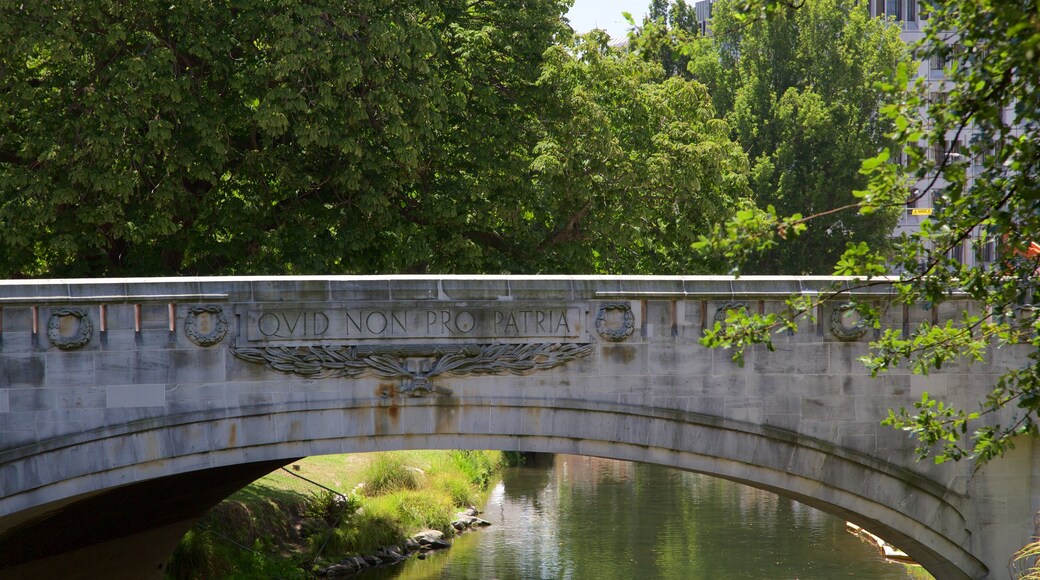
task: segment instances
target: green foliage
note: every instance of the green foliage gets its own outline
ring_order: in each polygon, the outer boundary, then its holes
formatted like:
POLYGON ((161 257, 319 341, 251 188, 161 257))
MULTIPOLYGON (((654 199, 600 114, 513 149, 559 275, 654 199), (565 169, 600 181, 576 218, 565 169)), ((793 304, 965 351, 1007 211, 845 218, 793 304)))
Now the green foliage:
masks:
POLYGON ((479 489, 486 489, 492 477, 502 467, 502 456, 500 452, 456 450, 449 453, 457 469, 467 477, 471 485, 479 489))
POLYGON ((176 3, 143 2, 130 11, 111 1, 90 4, 61 2, 0 4, 0 31, 11 40, 0 47, 0 275, 8 277, 103 275, 440 272, 682 272, 706 269, 704 262, 687 251, 692 231, 728 214, 736 199, 746 196, 747 161, 713 112, 703 85, 666 77, 662 68, 608 47, 602 34, 574 41, 562 18, 569 1, 396 0, 347 4, 326 0, 215 4, 201 0, 176 3))
POLYGON ((406 465, 400 454, 386 453, 376 455, 363 474, 364 492, 368 497, 377 496, 402 490, 415 490, 419 488, 421 483, 420 472, 415 468, 406 465))
POLYGON ((544 257, 546 271, 689 273, 707 270, 711 263, 688 251, 698 232, 731 215, 734 207, 747 198, 747 158, 730 136, 729 125, 717 118, 704 85, 665 74, 661 67, 629 52, 609 47, 605 34, 594 32, 548 50, 539 84, 549 102, 543 116, 544 134, 536 147, 532 165, 536 202, 529 207, 526 227, 538 233, 528 251, 544 257))
POLYGON ((542 102, 536 86, 542 54, 566 29, 560 17, 568 4, 563 0, 493 2, 410 0, 346 3, 329 0, 225 3, 191 0, 176 3, 142 2, 129 11, 122 3, 61 1, 0 4, 0 123, 0 273, 6 276, 225 273, 374 272, 429 268, 496 268, 483 243, 516 207, 514 185, 522 184, 542 102))
POLYGON ((526 457, 523 452, 517 451, 504 451, 503 456, 504 466, 513 467, 524 465, 526 462, 526 457))
POLYGON ((209 578, 225 578, 233 580, 246 580, 256 578, 279 578, 287 580, 302 580, 309 577, 291 561, 271 555, 269 550, 258 541, 254 543, 251 549, 233 544, 209 531, 196 527, 186 533, 179 544, 166 568, 164 577, 171 580, 203 580, 209 578))
POLYGON ((329 559, 354 554, 370 554, 385 546, 399 544, 413 530, 401 527, 400 518, 386 513, 375 513, 367 510, 360 513, 348 523, 333 530, 328 530, 307 540, 311 553, 316 553, 327 540, 322 554, 329 559))
POLYGON ((480 503, 480 494, 478 489, 474 487, 470 480, 466 475, 459 473, 445 473, 432 478, 431 485, 434 489, 448 497, 453 505, 460 508, 480 503))
MULTIPOLYGON (((938 308, 955 288, 981 307, 944 326, 925 323, 907 335, 889 328, 872 345, 873 353, 863 360, 874 374, 901 366, 925 374, 955 359, 981 361, 999 348, 1025 344, 1031 350, 1028 364, 1003 374, 976 410, 958 409, 924 394, 911 410, 891 411, 885 423, 917 437, 919 457, 933 456, 937 462, 972 458, 978 467, 1013 447, 1016 436, 1037 434, 1040 393, 1040 330, 1032 303, 1040 257, 1032 243, 1040 238, 1039 182, 1040 178, 1040 76, 1035 73, 1040 40, 1033 4, 1007 0, 990 1, 981 6, 958 0, 941 0, 921 8, 928 16, 924 39, 915 48, 916 58, 945 63, 944 99, 927 99, 925 80, 910 81, 909 67, 900 63, 892 80, 877 83, 889 104, 876 109, 887 119, 889 146, 856 157, 868 182, 854 192, 861 217, 932 194, 935 214, 891 252, 873 243, 850 245, 838 264, 837 272, 867 277, 877 275, 885 263, 903 272, 892 301, 897 304, 924 303, 938 308), (990 267, 970 267, 950 256, 958 246, 979 255, 988 243, 996 257, 990 267), (903 163, 891 163, 892 151, 902 151, 903 163), (955 151, 950 140, 966 140, 967 146, 955 151), (940 153, 925 156, 925 149, 940 153)), ((731 13, 734 30, 775 27, 803 11, 778 0, 750 0, 731 13)), ((752 325, 735 321, 733 332, 712 337, 711 343, 738 349, 766 340, 762 334, 787 322, 788 313, 770 324, 752 325)), ((729 240, 705 244, 738 246, 745 231, 752 231, 749 247, 762 244, 758 228, 783 218, 746 221, 718 232, 729 240)), ((816 305, 845 295, 838 288, 814 301, 816 305)), ((723 83, 728 80, 722 67, 704 68, 723 83)), ((879 328, 876 312, 862 312, 875 328, 879 328)), ((827 214, 815 213, 806 219, 816 220, 827 214)), ((740 248, 729 251, 739 257, 740 248)))
POLYGON ((304 512, 305 516, 323 521, 328 527, 335 527, 354 516, 361 506, 360 498, 353 494, 348 496, 322 489, 320 492, 314 493, 304 512))
POLYGON ((410 530, 435 529, 450 533, 452 529, 451 525, 456 509, 450 498, 420 490, 399 491, 371 499, 366 505, 375 517, 382 516, 393 521, 399 529, 410 530))
POLYGON ((174 580, 192 580, 196 578, 203 578, 218 577, 228 572, 229 565, 217 557, 218 548, 215 544, 214 540, 208 532, 197 528, 192 528, 185 534, 174 551, 165 571, 165 577, 174 580))
MULTIPOLYGON (((781 10, 764 20, 742 20, 742 3, 723 0, 713 5, 712 36, 664 36, 661 23, 645 25, 631 34, 633 49, 650 58, 662 53, 664 45, 685 55, 688 76, 707 85, 717 111, 723 115, 750 160, 750 184, 756 205, 773 207, 769 214, 743 212, 708 237, 745 240, 721 249, 730 261, 749 273, 827 274, 849 244, 885 248, 903 203, 873 207, 872 215, 857 214, 853 192, 865 188, 868 178, 860 172, 860 161, 890 144, 887 119, 877 115, 877 110, 895 99, 878 88, 879 81, 890 82, 898 65, 909 62, 909 54, 895 27, 869 17, 864 1, 807 0, 796 10, 781 10), (777 229, 780 237, 800 234, 797 244, 775 244, 770 229, 777 229), (789 227, 791 221, 801 226, 796 232, 789 227), (776 218, 799 213, 798 217, 776 218)), ((699 248, 715 253, 721 250, 710 244, 699 248)))

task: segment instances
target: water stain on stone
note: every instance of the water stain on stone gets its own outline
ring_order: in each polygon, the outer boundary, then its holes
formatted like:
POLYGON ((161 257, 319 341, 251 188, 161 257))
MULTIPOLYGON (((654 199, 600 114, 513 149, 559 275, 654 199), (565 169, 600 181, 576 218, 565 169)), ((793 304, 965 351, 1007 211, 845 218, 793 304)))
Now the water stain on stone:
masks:
POLYGON ((235 447, 237 440, 237 424, 231 424, 230 428, 230 432, 228 440, 228 447, 235 447))
POLYGON ((458 402, 456 398, 442 397, 437 400, 435 411, 435 431, 438 433, 455 433, 459 432, 458 402))
POLYGON ((603 349, 604 356, 614 361, 626 364, 633 362, 636 357, 636 348, 629 346, 611 346, 603 349))
POLYGON ((376 396, 379 397, 379 402, 376 408, 375 426, 377 433, 387 433, 391 432, 391 426, 396 427, 399 420, 400 409, 397 398, 397 387, 395 383, 390 382, 380 383, 376 390, 376 396))

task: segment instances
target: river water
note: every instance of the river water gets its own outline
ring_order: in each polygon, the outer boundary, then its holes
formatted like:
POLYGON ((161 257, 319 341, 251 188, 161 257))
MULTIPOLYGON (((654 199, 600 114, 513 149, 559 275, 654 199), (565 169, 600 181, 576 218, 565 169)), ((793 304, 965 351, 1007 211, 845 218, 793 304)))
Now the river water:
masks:
POLYGON ((885 562, 874 547, 846 532, 842 520, 777 495, 720 479, 650 465, 585 457, 560 455, 548 457, 547 465, 507 468, 494 488, 482 516, 493 526, 456 537, 452 548, 420 560, 414 557, 393 568, 373 570, 360 576, 367 580, 377 578, 419 579, 430 578, 471 579, 720 579, 908 579, 903 565, 885 562))

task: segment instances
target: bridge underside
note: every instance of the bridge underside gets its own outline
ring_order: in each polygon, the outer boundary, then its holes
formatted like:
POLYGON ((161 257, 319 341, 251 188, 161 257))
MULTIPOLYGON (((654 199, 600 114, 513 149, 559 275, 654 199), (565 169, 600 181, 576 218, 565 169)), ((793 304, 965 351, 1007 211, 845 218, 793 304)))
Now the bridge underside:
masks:
POLYGON ((286 463, 286 461, 264 461, 172 475, 105 490, 19 513, 16 518, 7 518, 0 534, 0 575, 9 579, 53 578, 129 580, 163 577, 164 568, 179 540, 194 523, 221 500, 256 479, 286 463))
POLYGON ((316 409, 256 408, 239 417, 179 417, 113 438, 103 433, 30 454, 8 466, 27 474, 75 454, 112 460, 80 474, 65 473, 53 483, 4 499, 8 506, 25 503, 14 526, 8 516, 0 533, 0 567, 5 578, 31 578, 46 570, 83 577, 130 578, 159 577, 176 541, 207 509, 252 480, 299 456, 408 449, 497 449, 576 454, 646 462, 727 478, 784 495, 861 525, 903 549, 939 578, 982 578, 986 568, 963 547, 969 541, 959 509, 934 484, 874 459, 790 433, 702 415, 618 405, 534 407, 504 402, 445 405, 437 400, 414 399, 401 402, 381 401, 374 406, 316 409), (135 461, 119 463, 115 447, 134 449, 135 461), (249 446, 236 446, 234 441, 250 441, 249 446), (109 481, 127 482, 110 489, 109 481))

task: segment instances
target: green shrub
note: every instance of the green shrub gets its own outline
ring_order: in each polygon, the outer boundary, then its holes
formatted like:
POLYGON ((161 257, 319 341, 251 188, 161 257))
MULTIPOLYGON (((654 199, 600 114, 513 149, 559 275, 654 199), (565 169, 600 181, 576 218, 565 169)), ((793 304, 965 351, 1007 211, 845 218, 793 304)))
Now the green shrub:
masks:
POLYGON ((322 489, 320 492, 314 493, 304 512, 304 516, 321 520, 329 527, 336 527, 342 522, 349 520, 361 506, 359 499, 353 495, 349 496, 322 489))

